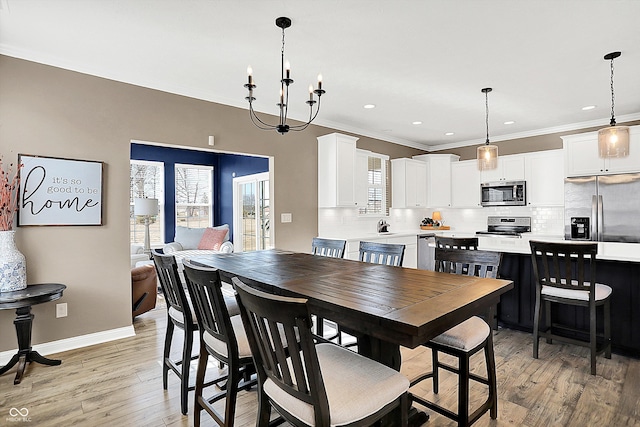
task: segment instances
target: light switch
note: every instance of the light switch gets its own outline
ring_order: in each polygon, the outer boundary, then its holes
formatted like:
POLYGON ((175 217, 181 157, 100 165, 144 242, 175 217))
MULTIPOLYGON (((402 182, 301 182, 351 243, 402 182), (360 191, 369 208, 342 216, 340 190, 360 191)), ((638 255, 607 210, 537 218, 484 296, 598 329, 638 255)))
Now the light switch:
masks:
POLYGON ((281 216, 281 223, 291 223, 292 221, 292 214, 290 213, 282 213, 281 216))

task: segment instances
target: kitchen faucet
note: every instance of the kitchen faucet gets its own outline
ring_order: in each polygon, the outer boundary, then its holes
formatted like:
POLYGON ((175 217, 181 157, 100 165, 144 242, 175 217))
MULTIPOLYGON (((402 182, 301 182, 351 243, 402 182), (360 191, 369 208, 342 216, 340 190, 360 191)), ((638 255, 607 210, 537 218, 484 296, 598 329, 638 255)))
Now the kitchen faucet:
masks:
POLYGON ((384 233, 388 232, 388 227, 390 227, 390 224, 387 223, 385 219, 380 219, 382 220, 378 221, 377 226, 378 233, 384 233))

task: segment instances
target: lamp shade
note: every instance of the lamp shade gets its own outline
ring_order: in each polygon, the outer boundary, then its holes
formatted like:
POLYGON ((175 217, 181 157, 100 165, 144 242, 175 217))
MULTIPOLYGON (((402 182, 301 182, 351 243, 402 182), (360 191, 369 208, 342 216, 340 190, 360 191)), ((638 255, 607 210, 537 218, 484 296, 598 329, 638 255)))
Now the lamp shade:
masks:
POLYGON ((434 211, 432 214, 432 219, 435 221, 441 221, 442 219, 441 212, 439 211, 434 211))
POLYGON ((139 216, 154 216, 158 214, 158 199, 144 198, 134 198, 134 215, 139 216))
POLYGON ((477 148, 477 164, 479 170, 488 170, 497 168, 498 160, 498 147, 495 145, 486 144, 477 148))
POLYGON ((611 126, 598 131, 598 141, 599 157, 603 158, 610 157, 626 157, 629 153, 629 127, 625 126, 611 126))

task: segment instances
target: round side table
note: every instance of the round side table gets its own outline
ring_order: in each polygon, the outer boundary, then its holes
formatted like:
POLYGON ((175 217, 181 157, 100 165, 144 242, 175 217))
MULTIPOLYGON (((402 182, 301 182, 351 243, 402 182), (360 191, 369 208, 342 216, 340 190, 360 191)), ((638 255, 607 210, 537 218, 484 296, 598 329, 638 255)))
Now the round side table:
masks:
POLYGON ((32 325, 34 316, 31 312, 31 306, 37 304, 53 301, 59 299, 67 285, 52 283, 28 285, 26 289, 0 293, 0 309, 16 309, 16 317, 14 321, 18 344, 18 351, 5 366, 0 368, 0 375, 4 374, 15 365, 18 364, 17 373, 13 384, 19 384, 23 377, 25 368, 27 363, 35 362, 52 366, 61 364, 61 360, 54 360, 46 358, 31 348, 31 339, 32 325))

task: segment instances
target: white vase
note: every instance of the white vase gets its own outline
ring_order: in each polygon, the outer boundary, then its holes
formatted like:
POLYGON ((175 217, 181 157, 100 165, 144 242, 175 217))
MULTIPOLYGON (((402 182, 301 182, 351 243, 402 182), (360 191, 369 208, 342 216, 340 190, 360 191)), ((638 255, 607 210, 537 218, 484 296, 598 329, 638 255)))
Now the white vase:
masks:
POLYGON ((26 276, 26 261, 24 256, 17 248, 15 244, 15 231, 11 230, 7 231, 0 231, 0 292, 7 292, 25 289, 27 287, 26 276))

